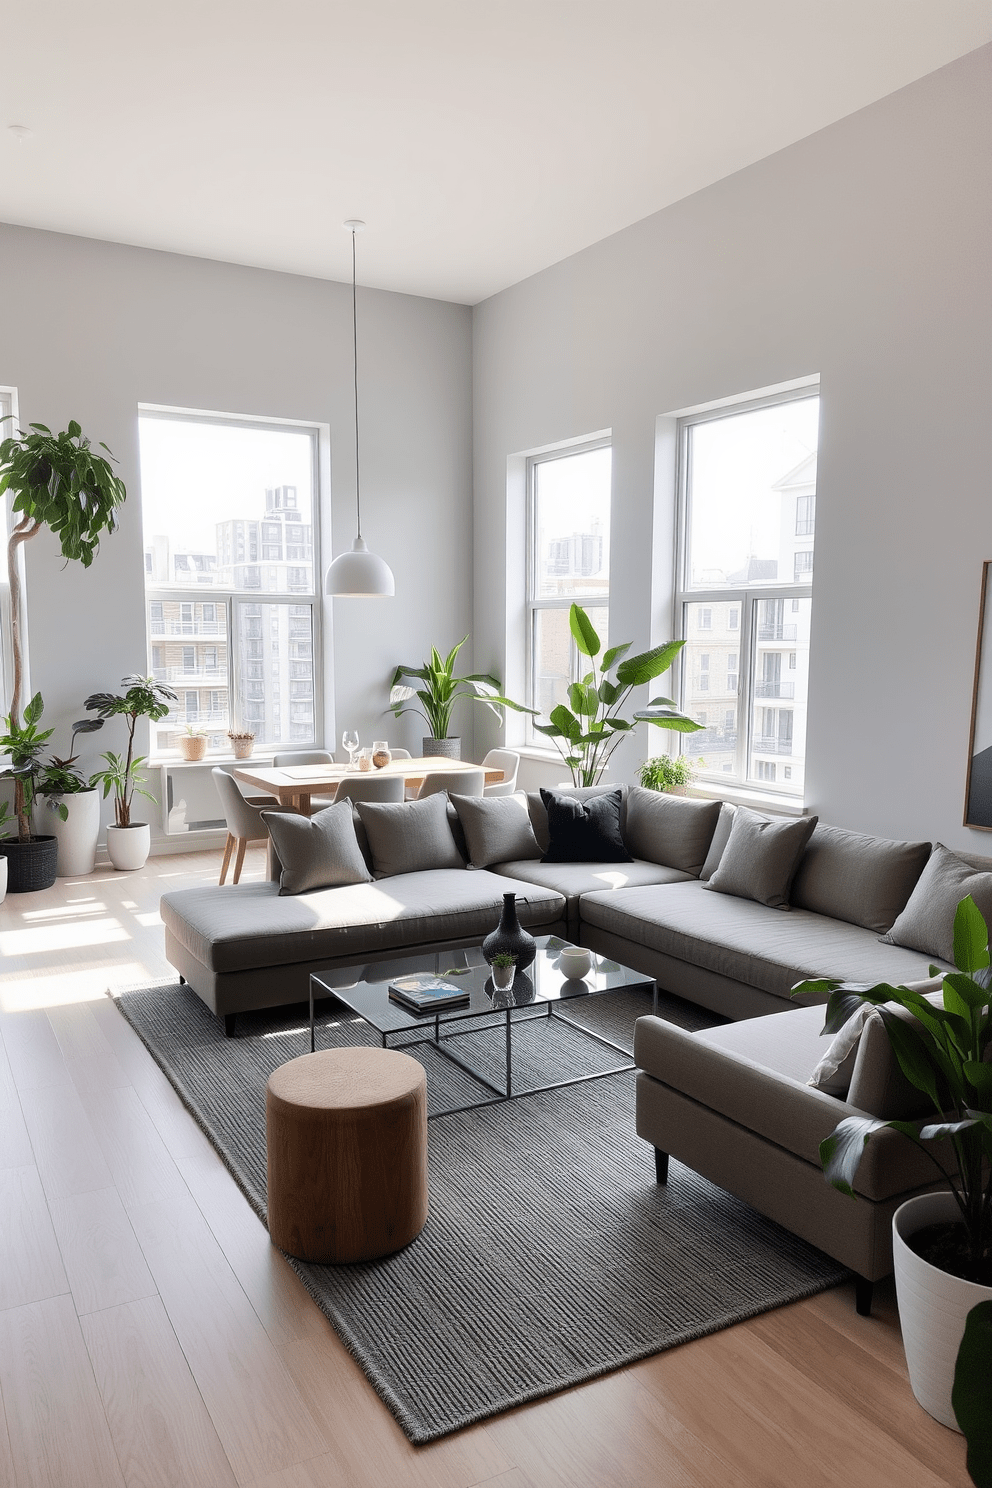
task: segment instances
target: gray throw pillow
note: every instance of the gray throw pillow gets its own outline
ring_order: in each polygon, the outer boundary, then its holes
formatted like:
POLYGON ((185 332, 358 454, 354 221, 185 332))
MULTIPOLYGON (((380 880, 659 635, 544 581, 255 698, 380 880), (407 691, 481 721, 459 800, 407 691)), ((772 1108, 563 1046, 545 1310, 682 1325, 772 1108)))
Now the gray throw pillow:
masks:
POLYGON ((905 905, 930 856, 929 842, 900 842, 851 832, 820 823, 814 831, 798 867, 790 896, 792 905, 873 930, 879 935, 888 931, 905 905))
POLYGON ((904 909, 882 941, 912 949, 950 963, 954 961, 953 926, 958 902, 970 894, 988 924, 992 925, 992 872, 977 872, 971 865, 938 842, 904 909))
POLYGON ((788 910, 790 885, 802 852, 817 823, 816 817, 791 820, 763 818, 740 806, 735 814, 729 837, 718 868, 705 887, 732 896, 753 900, 771 907, 788 910))
POLYGON ((371 877, 357 839, 350 800, 343 800, 320 811, 311 817, 289 812, 266 811, 261 814, 268 828, 276 854, 281 862, 280 895, 292 895, 323 888, 370 882, 371 877))
POLYGON ((465 868, 465 862, 456 845, 448 819, 448 798, 446 793, 439 792, 422 800, 392 804, 357 801, 356 806, 367 835, 376 878, 443 868, 465 868))
POLYGON ((675 796, 632 786, 628 794, 624 841, 634 857, 683 871, 698 877, 703 866, 720 813, 722 803, 675 796))
POLYGON ((475 867, 484 868, 493 864, 522 860, 538 859, 542 854, 531 824, 526 797, 523 793, 500 797, 469 797, 452 794, 451 799, 463 827, 470 861, 475 867))
POLYGON ((736 809, 730 802, 722 801, 720 808, 720 812, 709 848, 699 876, 702 881, 709 881, 718 868, 730 834, 736 809))

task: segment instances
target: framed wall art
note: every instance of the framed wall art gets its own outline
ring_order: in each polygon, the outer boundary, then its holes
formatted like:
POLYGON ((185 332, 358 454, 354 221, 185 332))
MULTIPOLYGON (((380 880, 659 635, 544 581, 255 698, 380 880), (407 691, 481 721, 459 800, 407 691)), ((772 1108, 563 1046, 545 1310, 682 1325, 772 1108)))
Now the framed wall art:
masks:
POLYGON ((964 825, 992 832, 992 592, 992 562, 986 561, 983 566, 967 778, 964 825))

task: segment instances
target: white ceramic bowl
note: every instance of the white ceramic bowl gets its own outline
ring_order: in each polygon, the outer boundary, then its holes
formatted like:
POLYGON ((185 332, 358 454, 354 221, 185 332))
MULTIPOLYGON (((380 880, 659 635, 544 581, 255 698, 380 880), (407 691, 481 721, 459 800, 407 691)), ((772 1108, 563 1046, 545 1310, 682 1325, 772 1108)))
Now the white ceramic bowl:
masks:
POLYGON ((589 951, 579 947, 567 947, 560 952, 559 961, 560 969, 568 980, 581 980, 591 971, 592 959, 589 951))

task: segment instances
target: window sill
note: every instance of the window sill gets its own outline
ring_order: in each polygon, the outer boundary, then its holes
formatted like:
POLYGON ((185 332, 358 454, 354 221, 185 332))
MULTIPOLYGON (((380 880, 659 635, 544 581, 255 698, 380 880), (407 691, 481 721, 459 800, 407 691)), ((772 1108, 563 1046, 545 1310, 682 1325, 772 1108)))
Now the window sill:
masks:
POLYGON ((690 794, 697 798, 726 801, 731 804, 790 817, 803 817, 807 809, 801 800, 773 793, 754 790, 738 785, 722 786, 717 782, 697 782, 690 787, 690 794))

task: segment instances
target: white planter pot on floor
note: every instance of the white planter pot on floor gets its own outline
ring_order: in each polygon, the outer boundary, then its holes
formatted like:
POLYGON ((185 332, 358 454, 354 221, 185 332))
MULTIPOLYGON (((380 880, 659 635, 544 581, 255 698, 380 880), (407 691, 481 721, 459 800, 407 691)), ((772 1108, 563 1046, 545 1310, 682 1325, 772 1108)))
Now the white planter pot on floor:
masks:
POLYGON ((0 904, 4 901, 7 892, 8 864, 6 856, 0 855, 0 904))
POLYGON ((136 870, 144 866, 150 851, 150 825, 146 823, 137 823, 127 827, 107 826, 107 848, 113 867, 118 870, 136 870))
POLYGON ((58 845, 57 875, 61 877, 88 875, 93 872, 100 824, 100 790, 94 789, 64 796, 36 798, 32 813, 32 830, 39 835, 54 835, 58 845), (68 813, 66 821, 61 820, 57 807, 64 803, 68 813))
POLYGON ((953 1412, 951 1398, 956 1361, 968 1312, 981 1301, 992 1300, 992 1288, 965 1281, 935 1267, 920 1257, 906 1244, 906 1238, 927 1225, 952 1221, 961 1217, 954 1198, 948 1191, 911 1198, 898 1208, 893 1218, 893 1252, 897 1301, 911 1386, 918 1403, 938 1421, 956 1431, 960 1430, 953 1412))

